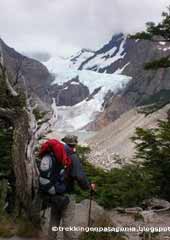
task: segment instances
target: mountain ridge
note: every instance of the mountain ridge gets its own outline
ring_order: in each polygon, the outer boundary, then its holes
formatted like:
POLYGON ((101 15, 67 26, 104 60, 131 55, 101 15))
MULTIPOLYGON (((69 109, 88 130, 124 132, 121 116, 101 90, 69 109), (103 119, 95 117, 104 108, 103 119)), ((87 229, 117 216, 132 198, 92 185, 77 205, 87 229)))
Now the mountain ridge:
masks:
MULTIPOLYGON (((23 66, 22 73, 26 79, 27 87, 30 94, 41 101, 42 103, 47 104, 50 110, 54 98, 58 107, 63 106, 77 109, 76 105, 89 104, 88 100, 94 100, 100 93, 102 98, 96 104, 96 108, 99 112, 95 112, 95 118, 90 118, 88 123, 82 127, 88 130, 97 130, 106 126, 118 118, 123 113, 133 108, 141 105, 151 97, 163 90, 170 90, 169 69, 160 69, 156 71, 145 71, 143 67, 146 62, 156 58, 162 57, 170 53, 170 44, 161 42, 155 43, 145 40, 138 40, 130 39, 125 35, 121 33, 113 36, 111 40, 97 51, 87 49, 83 49, 73 56, 69 58, 52 57, 47 61, 40 63, 39 61, 29 58, 18 53, 13 49, 9 47, 1 40, 5 57, 6 64, 8 67, 9 74, 15 76, 15 69, 19 61, 23 62, 23 66), (122 87, 115 91, 114 84, 122 87), (104 94, 101 94, 102 90, 104 94)), ((23 85, 22 80, 19 80, 19 84, 23 85)), ((79 121, 85 120, 80 117, 79 121)))
MULTIPOLYGON (((144 64, 149 61, 152 61, 153 59, 163 57, 170 53, 170 44, 168 43, 163 45, 161 41, 156 43, 145 40, 139 40, 139 41, 127 38, 126 39, 123 46, 124 48, 123 57, 118 59, 105 68, 104 69, 100 67, 100 60, 98 66, 96 66, 97 71, 102 72, 106 72, 112 74, 116 72, 125 75, 132 77, 132 79, 122 91, 121 95, 110 94, 110 96, 104 104, 105 108, 103 112, 98 115, 97 119, 93 123, 88 125, 86 129, 99 129, 105 126, 116 119, 124 112, 136 106, 142 105, 145 100, 151 96, 157 93, 161 90, 170 89, 170 83, 169 79, 170 69, 161 69, 153 71, 153 70, 148 71, 144 70, 144 64)), ((98 57, 98 59, 100 54, 102 58, 101 51, 98 57)), ((91 59, 87 64, 90 64, 91 59)), ((114 38, 111 39, 114 41, 114 38)), ((84 68, 86 67, 84 64, 84 68)))
POLYGON ((48 89, 49 83, 50 85, 52 81, 52 77, 48 70, 43 64, 36 60, 23 55, 18 52, 13 48, 9 47, 2 39, 0 39, 0 43, 3 54, 4 62, 5 65, 10 78, 11 84, 16 84, 16 87, 21 87, 24 91, 27 90, 29 96, 30 94, 35 101, 35 102, 39 101, 39 105, 43 106, 47 109, 49 106, 50 101, 50 97, 48 93, 48 89))

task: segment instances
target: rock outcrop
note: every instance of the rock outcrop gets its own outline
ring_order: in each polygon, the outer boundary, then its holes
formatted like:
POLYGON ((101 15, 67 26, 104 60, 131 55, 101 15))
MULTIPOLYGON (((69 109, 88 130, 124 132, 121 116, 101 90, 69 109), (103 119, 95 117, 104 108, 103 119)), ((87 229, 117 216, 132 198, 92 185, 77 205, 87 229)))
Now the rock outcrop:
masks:
POLYGON ((76 78, 71 80, 67 82, 60 86, 56 84, 51 86, 50 94, 52 98, 55 98, 57 107, 58 106, 72 106, 82 101, 88 97, 89 95, 89 89, 80 82, 79 81, 78 77, 76 78))
POLYGON ((45 66, 36 60, 24 56, 8 46, 0 39, 0 44, 3 52, 4 62, 8 71, 9 76, 12 84, 16 87, 22 88, 26 90, 28 95, 30 95, 34 98, 36 103, 36 99, 43 105, 51 103, 51 98, 49 92, 49 87, 52 81, 52 77, 45 66))
MULTIPOLYGON (((101 227, 99 228, 109 227, 116 230, 113 232, 113 236, 115 236, 115 239, 119 239, 118 237, 119 235, 120 239, 139 240, 146 239, 142 237, 147 237, 149 232, 150 239, 152 239, 151 237, 154 236, 153 232, 157 233, 157 238, 153 239, 161 239, 162 240, 170 238, 170 234, 168 230, 167 231, 163 231, 158 232, 158 227, 163 229, 168 229, 168 225, 170 221, 170 215, 168 211, 163 213, 158 213, 151 210, 145 210, 141 208, 137 207, 133 208, 122 208, 122 213, 119 208, 108 210, 104 209, 94 201, 92 201, 91 223, 91 227, 101 227), (148 229, 152 229, 149 231, 148 229)), ((76 205, 75 217, 72 222, 71 226, 87 228, 88 224, 88 218, 89 200, 86 199, 76 205)), ((78 240, 81 234, 84 234, 84 240, 87 233, 81 231, 77 231, 76 234, 78 240)), ((47 234, 48 221, 46 223, 46 225, 41 226, 45 234, 47 234)), ((59 239, 64 239, 61 231, 58 234, 59 239)), ((46 215, 47 219, 49 221, 49 210, 46 215)), ((100 237, 102 233, 98 233, 100 237)))
MULTIPOLYGON (((49 106, 52 102, 52 98, 56 99, 56 105, 61 106, 71 106, 76 104, 82 101, 89 96, 89 91, 88 87, 83 85, 79 80, 78 77, 70 80, 67 82, 61 85, 56 84, 52 84, 54 77, 48 70, 45 65, 36 60, 32 58, 27 57, 19 53, 12 48, 6 45, 4 41, 0 39, 0 43, 3 51, 4 59, 10 78, 15 85, 24 89, 27 91, 28 95, 31 95, 36 103, 43 108, 48 110, 49 106)), ((40 60, 45 58, 46 60, 51 57, 46 54, 35 54, 35 57, 40 59, 40 60)), ((33 54, 29 56, 34 56, 33 54)))
MULTIPOLYGON (((62 80, 62 74, 60 80, 61 69, 63 64, 72 65, 81 72, 87 70, 95 71, 101 74, 106 73, 112 76, 113 73, 123 74, 132 78, 120 91, 114 93, 110 89, 104 97, 104 103, 102 98, 100 103, 103 107, 102 111, 95 114, 95 120, 90 122, 85 128, 89 130, 98 130, 119 118, 121 114, 133 108, 151 102, 153 98, 157 102, 165 96, 170 100, 167 96, 170 92, 169 69, 150 70, 148 71, 144 70, 144 65, 146 62, 166 56, 170 53, 170 43, 154 42, 140 40, 138 41, 128 38, 122 34, 118 34, 113 36, 110 42, 106 44, 100 49, 96 51, 84 50, 80 51, 76 56, 73 56, 68 59, 62 59, 61 67, 58 61, 54 61, 52 67, 59 70, 58 81, 62 80)), ((60 84, 54 83, 55 74, 49 73, 46 67, 36 60, 24 56, 18 53, 13 49, 9 47, 1 40, 0 40, 9 74, 11 75, 15 85, 16 71, 19 67, 25 80, 20 76, 17 84, 27 89, 28 93, 32 95, 34 99, 38 99, 41 104, 52 104, 52 98, 56 99, 56 106, 72 106, 86 99, 89 100, 98 94, 104 88, 98 84, 93 92, 89 92, 90 85, 85 86, 85 83, 76 77, 73 78, 72 72, 67 72, 68 81, 60 84)), ((45 59, 50 61, 50 57, 45 54, 39 58, 41 59, 45 59)))
POLYGON ((122 92, 116 95, 110 94, 106 99, 104 103, 104 110, 97 118, 93 123, 88 126, 89 129, 100 129, 116 119, 123 113, 136 106, 143 105, 146 101, 149 101, 149 97, 154 97, 156 93, 161 98, 164 93, 160 90, 170 90, 170 83, 169 79, 170 69, 144 70, 144 63, 167 56, 170 52, 170 43, 155 42, 151 42, 146 40, 140 40, 138 41, 127 38, 122 34, 113 36, 113 37, 109 43, 99 50, 92 56, 84 62, 81 66, 82 69, 91 69, 95 71, 102 72, 106 72, 111 74, 116 72, 132 77, 132 79, 125 88, 122 92), (109 63, 106 67, 103 63, 107 62, 109 58, 109 63), (116 52, 112 50, 117 49, 116 52), (110 52, 113 52, 111 56, 110 52), (120 53, 118 56, 118 51, 120 53))

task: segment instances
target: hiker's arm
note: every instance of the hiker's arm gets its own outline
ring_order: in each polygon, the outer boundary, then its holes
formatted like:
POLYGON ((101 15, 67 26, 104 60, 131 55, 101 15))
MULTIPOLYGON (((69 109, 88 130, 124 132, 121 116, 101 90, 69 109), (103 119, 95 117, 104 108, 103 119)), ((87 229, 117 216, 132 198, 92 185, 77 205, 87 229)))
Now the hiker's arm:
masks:
POLYGON ((71 173, 72 177, 76 180, 81 188, 85 190, 87 189, 87 190, 91 188, 91 186, 88 180, 81 164, 79 159, 78 158, 76 154, 74 154, 71 156, 72 160, 72 169, 71 173))

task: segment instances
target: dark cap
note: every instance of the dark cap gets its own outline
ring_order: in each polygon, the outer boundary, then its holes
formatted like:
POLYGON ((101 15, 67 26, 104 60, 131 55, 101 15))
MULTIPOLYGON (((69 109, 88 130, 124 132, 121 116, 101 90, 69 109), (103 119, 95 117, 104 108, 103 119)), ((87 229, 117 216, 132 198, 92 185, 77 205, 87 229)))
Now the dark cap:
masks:
POLYGON ((69 144, 74 145, 78 143, 78 137, 74 135, 66 135, 65 137, 61 139, 61 140, 67 144, 69 144))

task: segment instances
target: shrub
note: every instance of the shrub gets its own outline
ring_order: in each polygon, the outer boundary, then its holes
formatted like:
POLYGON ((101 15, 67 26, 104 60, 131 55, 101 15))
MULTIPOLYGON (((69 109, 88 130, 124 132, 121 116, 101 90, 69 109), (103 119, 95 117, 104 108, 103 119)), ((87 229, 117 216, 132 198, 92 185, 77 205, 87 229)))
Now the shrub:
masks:
MULTIPOLYGON (((114 168, 109 171, 105 171, 101 168, 96 167, 89 163, 90 162, 85 161, 87 148, 86 150, 85 148, 83 165, 88 178, 91 182, 95 182, 97 186, 97 190, 94 197, 97 202, 102 206, 109 209, 116 207, 130 207, 135 205, 139 205, 143 200, 152 196, 155 194, 155 190, 153 186, 152 176, 150 174, 147 170, 137 165, 129 165, 125 166, 120 169, 114 168)), ((76 191, 77 201, 81 201, 82 200, 89 197, 89 193, 81 190, 80 188, 76 187, 76 191)), ((83 150, 81 148, 81 153, 83 150)))
POLYGON ((170 126, 170 121, 166 120, 168 121, 159 121, 158 123, 158 127, 151 129, 147 129, 137 128, 135 136, 131 139, 135 142, 136 146, 136 158, 139 158, 143 160, 143 163, 142 163, 144 171, 148 171, 151 176, 152 180, 154 184, 154 189, 156 190, 156 194, 160 197, 170 200, 170 187, 169 189, 170 181, 170 126))
POLYGON ((11 153, 12 137, 12 129, 8 128, 0 128, 0 160, 0 174, 8 174, 10 170, 11 166, 11 153))

